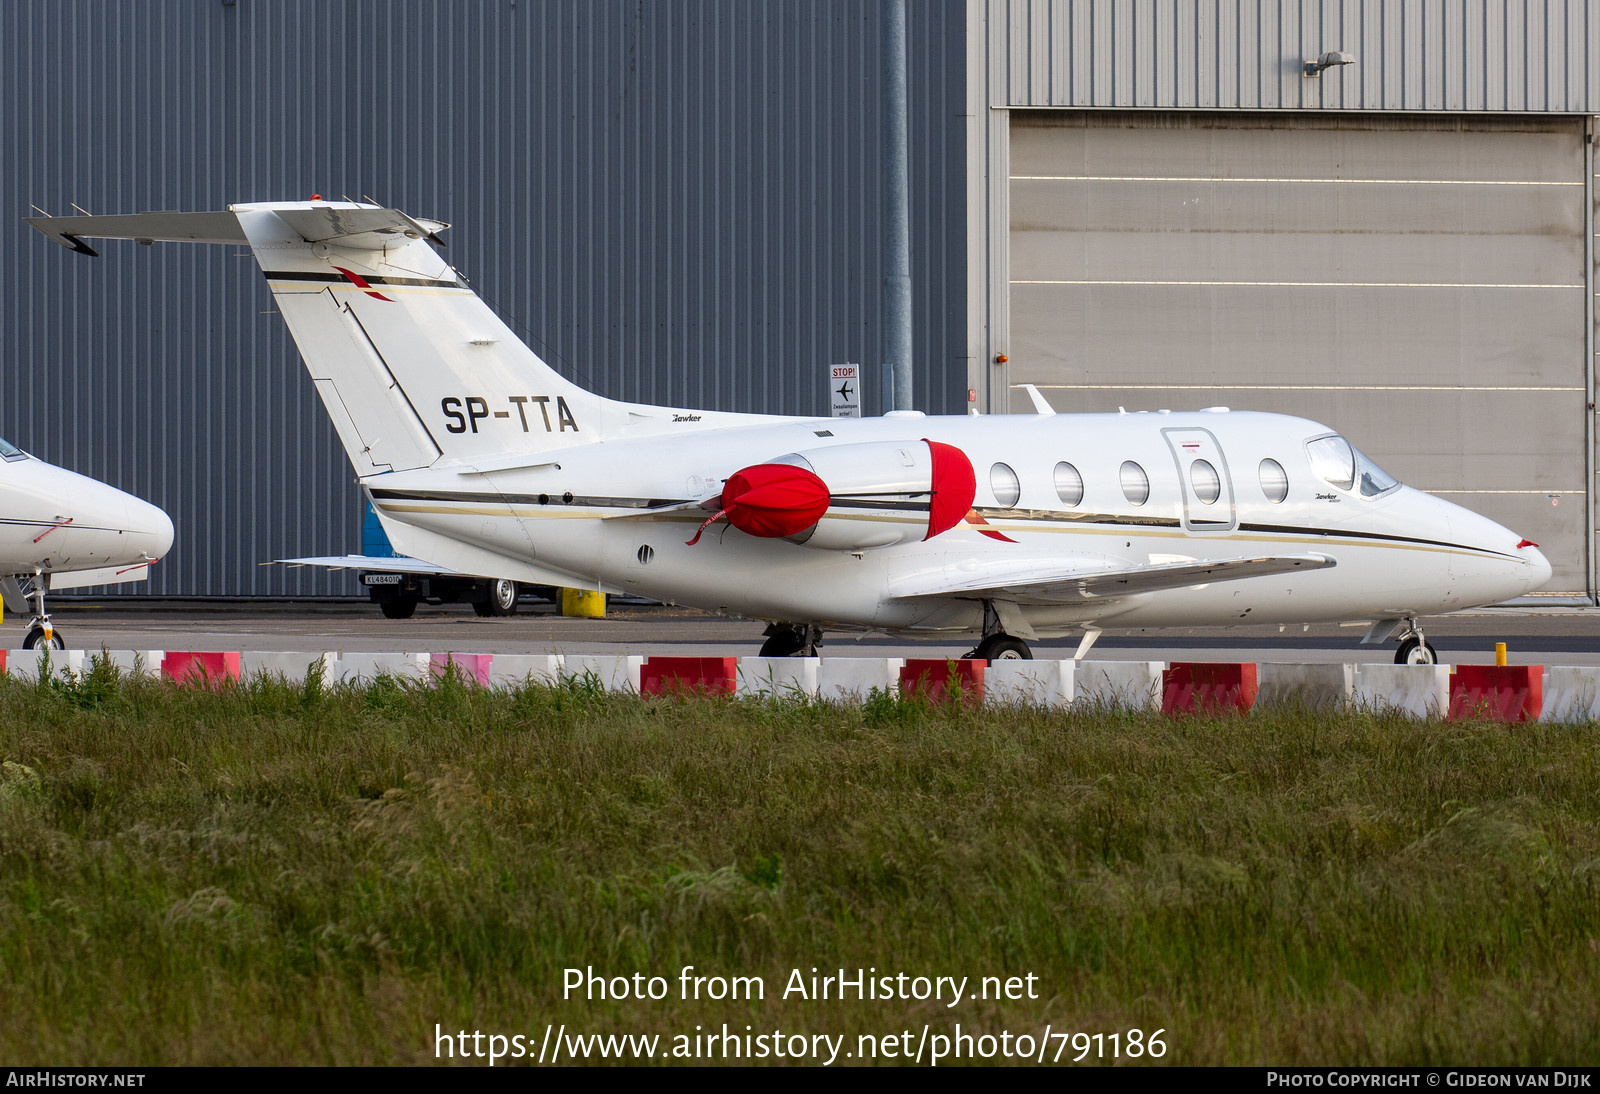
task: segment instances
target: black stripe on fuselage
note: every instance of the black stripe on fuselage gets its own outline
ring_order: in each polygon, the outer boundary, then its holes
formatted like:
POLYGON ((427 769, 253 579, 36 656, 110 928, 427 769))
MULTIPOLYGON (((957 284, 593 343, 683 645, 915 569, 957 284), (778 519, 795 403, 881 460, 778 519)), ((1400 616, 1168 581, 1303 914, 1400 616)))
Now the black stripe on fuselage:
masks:
MULTIPOLYGON (((288 272, 265 272, 267 280, 302 282, 320 284, 336 284, 358 287, 342 274, 302 271, 288 272)), ((373 276, 362 275, 363 280, 370 286, 395 286, 465 288, 460 282, 421 278, 373 276)))
POLYGON ((470 491, 404 491, 374 487, 371 491, 374 500, 409 501, 434 501, 511 504, 516 505, 560 505, 572 507, 654 509, 666 508, 689 503, 692 499, 654 499, 580 495, 554 494, 506 494, 470 491))
POLYGON ((1332 529, 1318 529, 1295 526, 1288 526, 1240 523, 1238 531, 1274 534, 1287 534, 1328 538, 1360 538, 1473 551, 1510 559, 1517 557, 1502 552, 1445 541, 1388 533, 1348 531, 1332 529))
POLYGON ((1175 518, 1153 516, 1043 510, 994 507, 976 507, 975 511, 986 519, 1043 521, 1055 523, 1180 528, 1181 522, 1175 518))
MULTIPOLYGON (((370 490, 375 500, 468 502, 606 508, 658 509, 687 504, 694 499, 652 499, 573 495, 569 501, 564 494, 516 495, 466 491, 405 491, 379 488, 370 490)), ((975 508, 975 512, 987 519, 993 519, 1132 528, 1182 528, 1179 519, 1163 517, 991 507, 975 508)), ((1517 558, 1504 552, 1447 541, 1388 533, 1282 525, 1240 523, 1235 530, 1239 532, 1325 539, 1363 539, 1466 551, 1508 559, 1517 558)), ((883 511, 909 510, 926 512, 926 503, 846 498, 840 507, 872 509, 883 511)))

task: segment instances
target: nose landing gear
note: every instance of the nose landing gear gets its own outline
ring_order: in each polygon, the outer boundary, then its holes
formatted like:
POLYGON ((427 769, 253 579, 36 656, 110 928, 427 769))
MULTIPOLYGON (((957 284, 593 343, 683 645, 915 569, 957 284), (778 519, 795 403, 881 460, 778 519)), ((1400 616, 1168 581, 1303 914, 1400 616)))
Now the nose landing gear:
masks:
POLYGON ((1437 651, 1425 638, 1421 629, 1414 618, 1406 620, 1406 629, 1402 632, 1399 646, 1393 663, 1404 665, 1438 665, 1437 651))
POLYGON ((45 646, 55 649, 65 649, 65 642, 59 631, 55 630, 47 613, 44 605, 46 581, 41 570, 36 570, 26 594, 34 603, 34 614, 23 642, 23 649, 33 649, 45 646))

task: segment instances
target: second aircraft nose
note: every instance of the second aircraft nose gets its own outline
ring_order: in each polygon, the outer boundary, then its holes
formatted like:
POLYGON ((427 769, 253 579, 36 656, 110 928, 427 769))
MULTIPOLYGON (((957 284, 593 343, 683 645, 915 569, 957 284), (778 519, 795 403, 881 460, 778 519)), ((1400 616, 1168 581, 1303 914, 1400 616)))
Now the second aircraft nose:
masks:
POLYGON ((149 548, 149 553, 155 560, 165 556, 173 544, 175 535, 174 526, 170 518, 162 509, 141 500, 132 507, 135 511, 131 516, 134 527, 152 537, 154 545, 149 548))

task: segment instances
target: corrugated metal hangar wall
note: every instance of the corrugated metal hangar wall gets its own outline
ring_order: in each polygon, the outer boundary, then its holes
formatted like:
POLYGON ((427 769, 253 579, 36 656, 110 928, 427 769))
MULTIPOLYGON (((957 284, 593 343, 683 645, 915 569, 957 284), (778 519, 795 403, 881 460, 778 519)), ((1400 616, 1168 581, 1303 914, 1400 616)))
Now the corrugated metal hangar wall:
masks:
POLYGON ((1249 0, 1161 3, 1078 0, 974 0, 969 6, 969 381, 987 408, 1027 410, 1020 384, 1036 384, 1058 410, 1189 409, 1218 404, 1303 415, 1337 428, 1402 480, 1477 510, 1541 543, 1556 572, 1544 595, 1594 597, 1594 112, 1600 109, 1600 9, 1581 0, 1249 0), (1333 50, 1355 57, 1308 77, 1303 66, 1333 50))
MULTIPOLYGON (((271 558, 357 549, 362 506, 350 470, 253 262, 221 248, 105 246, 98 261, 64 254, 21 223, 32 202, 53 213, 222 208, 235 201, 363 194, 458 226, 447 233, 450 260, 558 370, 610 397, 730 410, 826 414, 822 365, 851 361, 874 367, 880 353, 879 5, 875 2, 487 2, 163 0, 132 4, 18 1, 0 5, 0 82, 8 117, 0 136, 0 257, 0 434, 47 459, 108 481, 165 507, 179 539, 144 593, 160 595, 314 595, 356 591, 349 577, 257 565, 271 558)), ((961 411, 966 389, 962 0, 917 1, 908 7, 913 281, 919 406, 934 412, 961 411)))

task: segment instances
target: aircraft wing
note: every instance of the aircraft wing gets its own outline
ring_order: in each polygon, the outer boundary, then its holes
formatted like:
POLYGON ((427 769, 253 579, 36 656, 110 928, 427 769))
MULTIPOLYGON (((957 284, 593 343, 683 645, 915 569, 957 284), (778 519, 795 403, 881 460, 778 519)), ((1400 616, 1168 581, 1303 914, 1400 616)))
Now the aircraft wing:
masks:
POLYGON ((1057 604, 1118 597, 1212 583, 1333 567, 1337 560, 1321 554, 1308 554, 1169 563, 1119 569, 1095 569, 1093 563, 1079 560, 1004 559, 969 570, 954 566, 916 573, 890 583, 889 595, 896 599, 934 596, 1008 600, 1021 604, 1057 604))
POLYGON ((459 572, 446 567, 405 556, 384 556, 344 555, 273 560, 275 564, 320 566, 332 569, 358 569, 376 572, 438 574, 449 575, 459 572))

